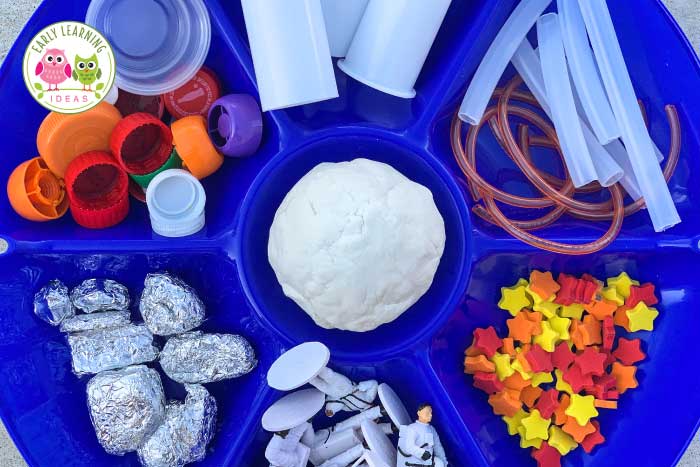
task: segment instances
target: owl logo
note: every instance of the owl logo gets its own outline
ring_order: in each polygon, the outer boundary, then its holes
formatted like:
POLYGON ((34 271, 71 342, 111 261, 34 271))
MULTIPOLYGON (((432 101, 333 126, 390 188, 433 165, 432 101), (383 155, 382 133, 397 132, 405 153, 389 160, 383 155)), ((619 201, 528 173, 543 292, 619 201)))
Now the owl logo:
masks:
POLYGON ((39 76, 42 81, 46 82, 49 86, 48 91, 58 91, 58 84, 62 83, 68 79, 71 75, 71 67, 63 50, 57 49, 47 49, 41 60, 37 64, 35 71, 35 75, 39 76), (51 88, 53 85, 54 89, 51 88))
POLYGON ((97 55, 93 54, 90 58, 83 58, 76 55, 74 62, 74 66, 72 74, 73 79, 80 82, 83 86, 83 91, 92 91, 91 85, 102 76, 102 70, 99 68, 97 55))

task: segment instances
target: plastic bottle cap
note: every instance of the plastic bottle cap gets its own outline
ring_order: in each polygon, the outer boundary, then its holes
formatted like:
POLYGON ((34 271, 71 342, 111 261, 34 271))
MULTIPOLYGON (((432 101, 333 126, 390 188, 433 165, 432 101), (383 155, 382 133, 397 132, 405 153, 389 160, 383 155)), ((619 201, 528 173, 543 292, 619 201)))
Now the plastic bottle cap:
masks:
POLYGON ((150 173, 145 175, 140 175, 130 174, 130 178, 137 183, 140 187, 146 188, 155 176, 164 171, 175 168, 181 168, 182 162, 180 158, 175 149, 173 149, 169 158, 161 167, 150 173))
POLYGON ((66 195, 64 183, 51 172, 41 158, 36 157, 21 164, 13 171, 8 180, 7 189, 8 197, 13 208, 21 217, 34 221, 48 221, 62 217, 68 209, 69 201, 66 195))
POLYGON ((252 96, 244 94, 230 94, 220 98, 212 105, 208 115, 209 134, 212 141, 219 151, 230 157, 245 157, 253 154, 259 148, 262 137, 263 124, 261 111, 257 102, 252 96))
POLYGON ((129 209, 128 187, 129 179, 126 173, 109 153, 101 151, 94 151, 82 154, 74 159, 66 170, 66 187, 71 205, 71 212, 76 222, 83 227, 98 229, 112 226, 118 224, 128 215, 129 209))
POLYGON ((150 96, 145 96, 137 95, 120 89, 119 93, 119 97, 115 105, 124 117, 136 113, 143 112, 151 114, 161 120, 164 112, 164 103, 162 98, 160 95, 150 96))
POLYGON ((221 95, 220 87, 218 79, 214 73, 206 68, 201 68, 192 79, 177 89, 168 93, 163 96, 166 107, 172 116, 177 119, 192 115, 199 115, 206 116, 212 105, 221 95))
POLYGON ((153 230, 160 235, 168 237, 180 237, 194 234, 203 228, 205 223, 205 214, 206 194, 202 185, 194 176, 185 170, 177 169, 168 169, 155 176, 149 185, 146 194, 146 200, 153 230))
POLYGON ((218 152, 208 136, 207 125, 204 117, 197 115, 183 118, 174 122, 171 126, 175 147, 183 163, 183 167, 190 171, 194 176, 201 180, 211 174, 218 170, 223 163, 223 156, 218 152))
POLYGON ((104 98, 104 101, 112 105, 115 105, 119 99, 119 91, 116 85, 113 85, 110 89, 109 91, 104 98))
POLYGON ((93 108, 84 112, 75 114, 61 114, 53 112, 49 113, 42 123, 37 133, 37 147, 42 158, 50 170, 60 178, 65 178, 66 169, 73 159, 86 152, 95 151, 108 151, 110 138, 114 128, 121 119, 121 115, 115 107, 105 102, 102 102, 93 108))
POLYGON ((144 175, 152 173, 165 164, 171 154, 173 137, 169 128, 162 122, 151 114, 145 113, 135 113, 124 118, 116 125, 110 139, 110 149, 123 169, 129 174, 144 175))
POLYGON ((211 25, 207 8, 202 0, 91 0, 84 22, 103 32, 112 45, 117 66, 116 82, 119 88, 140 95, 157 95, 166 93, 178 88, 191 79, 204 63, 208 53, 211 37, 211 25))
POLYGON ((146 200, 146 189, 140 185, 135 181, 131 177, 129 183, 129 194, 135 199, 145 204, 146 200))

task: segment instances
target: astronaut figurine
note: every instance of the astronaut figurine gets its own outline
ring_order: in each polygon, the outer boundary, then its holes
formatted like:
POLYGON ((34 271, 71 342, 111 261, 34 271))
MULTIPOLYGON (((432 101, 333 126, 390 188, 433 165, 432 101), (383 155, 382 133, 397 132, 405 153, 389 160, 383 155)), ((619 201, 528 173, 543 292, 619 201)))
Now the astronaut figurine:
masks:
POLYGON ((350 379, 326 367, 324 367, 318 375, 309 382, 315 387, 326 394, 326 399, 325 412, 328 417, 331 417, 340 411, 363 411, 371 407, 377 395, 378 389, 378 383, 374 380, 363 381, 358 384, 353 383, 350 379))
POLYGON ((311 424, 307 422, 288 430, 274 433, 273 437, 266 447, 265 454, 266 459, 270 462, 270 467, 306 467, 308 458, 309 448, 313 443, 315 434, 311 424))
POLYGON ((421 404, 417 410, 418 420, 414 423, 400 428, 397 461, 397 467, 447 467, 448 465, 443 447, 436 431, 430 424, 432 420, 432 408, 430 404, 421 404))

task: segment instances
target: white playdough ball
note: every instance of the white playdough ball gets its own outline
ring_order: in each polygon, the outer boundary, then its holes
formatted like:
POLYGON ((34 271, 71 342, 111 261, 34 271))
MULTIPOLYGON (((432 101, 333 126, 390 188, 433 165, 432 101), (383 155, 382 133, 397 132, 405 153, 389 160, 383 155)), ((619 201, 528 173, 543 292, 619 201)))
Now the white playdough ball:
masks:
POLYGON ((357 159, 350 162, 320 164, 303 177, 288 193, 277 211, 271 228, 268 249, 269 261, 286 296, 292 299, 321 327, 355 331, 370 331, 397 318, 420 298, 430 287, 444 250, 446 236, 444 222, 428 189, 410 180, 389 165, 364 159, 357 159))

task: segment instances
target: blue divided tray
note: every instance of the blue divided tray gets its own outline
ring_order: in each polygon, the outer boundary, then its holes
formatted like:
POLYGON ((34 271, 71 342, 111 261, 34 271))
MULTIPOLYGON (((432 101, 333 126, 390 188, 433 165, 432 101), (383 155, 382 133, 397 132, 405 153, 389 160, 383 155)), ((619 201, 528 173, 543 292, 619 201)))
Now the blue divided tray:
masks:
MULTIPOLYGON (((55 276, 72 286, 91 276, 115 278, 139 293, 146 273, 161 270, 173 271, 199 290, 209 310, 205 331, 238 332, 250 338, 260 357, 260 367, 241 379, 208 385, 220 404, 218 431, 203 466, 266 466, 262 454, 269 437, 260 427, 261 413, 281 394, 265 386, 266 368, 286 349, 304 340, 323 340, 332 350, 331 366, 358 380, 372 377, 392 385, 411 409, 424 399, 434 403, 437 426, 452 465, 531 465, 528 451, 521 449, 462 370, 462 353, 475 327, 493 324, 503 333, 507 316, 495 307, 500 289, 536 268, 606 277, 625 271, 638 279, 657 283, 661 314, 654 333, 641 333, 649 358, 639 366, 640 387, 622 396, 619 410, 602 414, 601 423, 607 442, 590 457, 579 450, 565 458, 566 466, 669 466, 676 462, 697 428, 700 417, 700 383, 694 361, 700 323, 700 209, 700 126, 690 118, 700 117, 700 70, 695 54, 659 0, 617 0, 609 2, 636 89, 648 108, 652 135, 663 151, 668 148, 669 132, 662 107, 665 103, 677 104, 684 130, 682 158, 670 185, 684 223, 663 234, 654 234, 644 212, 626 220, 621 236, 602 253, 573 259, 528 248, 470 214, 448 139, 450 119, 482 54, 513 8, 517 0, 454 0, 417 86, 418 96, 411 101, 386 96, 336 72, 341 98, 265 115, 265 141, 259 154, 245 161, 227 161, 220 171, 203 182, 209 194, 206 229, 192 238, 168 239, 152 235, 145 208, 134 200, 128 220, 111 230, 91 231, 78 227, 69 216, 53 223, 35 224, 17 217, 4 196, 0 200, 0 236, 10 247, 0 258, 0 414, 28 464, 35 466, 136 466, 136 455, 107 456, 94 436, 85 401, 85 383, 71 374, 69 353, 62 334, 32 316, 32 293, 55 276), (447 247, 430 292, 399 320, 363 335, 318 329, 290 300, 284 298, 266 258, 267 234, 275 210, 285 193, 304 173, 319 162, 347 160, 362 156, 390 163, 407 176, 431 189, 447 224, 447 247)), ((41 27, 60 20, 83 20, 88 0, 66 2, 45 1, 30 20, 0 69, 0 125, 4 142, 0 178, 5 181, 16 164, 36 155, 35 133, 46 112, 32 100, 22 81, 21 64, 26 44, 41 27)), ((214 30, 207 65, 219 75, 226 92, 257 92, 239 1, 208 0, 214 30)), ((479 167, 488 178, 524 195, 530 191, 491 138, 482 136, 479 167)), ((605 224, 584 224, 569 219, 544 235, 561 240, 591 240, 606 230, 605 224)), ((164 377, 168 397, 183 398, 182 389, 164 377)), ((319 418, 317 429, 329 423, 319 418)))

